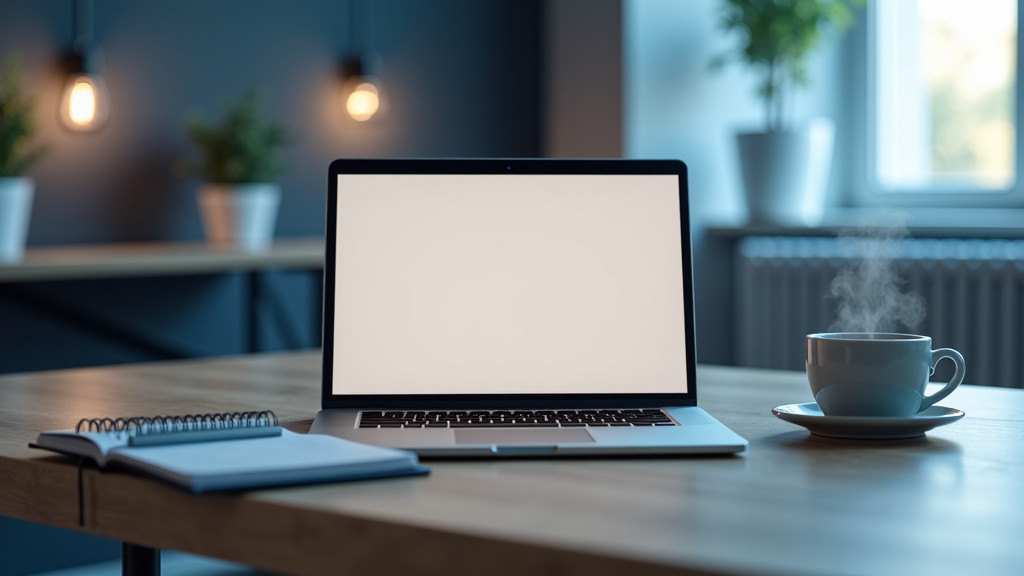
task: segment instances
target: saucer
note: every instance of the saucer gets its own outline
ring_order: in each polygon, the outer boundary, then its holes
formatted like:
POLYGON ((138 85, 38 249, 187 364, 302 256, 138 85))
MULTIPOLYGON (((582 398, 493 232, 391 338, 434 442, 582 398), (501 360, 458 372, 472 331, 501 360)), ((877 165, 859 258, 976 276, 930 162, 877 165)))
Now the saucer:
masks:
POLYGON ((902 418, 880 417, 825 416, 815 402, 809 403, 784 405, 773 408, 772 413, 781 419, 807 428, 814 435, 833 438, 879 440, 917 438, 925 435, 928 430, 957 421, 966 415, 961 410, 939 406, 933 406, 914 416, 902 418))

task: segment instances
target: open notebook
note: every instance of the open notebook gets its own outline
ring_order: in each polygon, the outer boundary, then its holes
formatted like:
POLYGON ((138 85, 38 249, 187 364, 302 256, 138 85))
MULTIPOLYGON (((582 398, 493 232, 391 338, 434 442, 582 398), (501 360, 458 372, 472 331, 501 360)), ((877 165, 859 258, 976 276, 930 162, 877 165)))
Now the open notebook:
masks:
POLYGON ((272 413, 268 412, 169 417, 145 418, 83 420, 76 429, 41 432, 31 447, 45 449, 68 455, 84 457, 96 463, 101 469, 120 468, 157 478, 194 492, 203 492, 371 478, 422 473, 426 472, 413 453, 360 444, 325 435, 298 434, 278 427, 272 413))

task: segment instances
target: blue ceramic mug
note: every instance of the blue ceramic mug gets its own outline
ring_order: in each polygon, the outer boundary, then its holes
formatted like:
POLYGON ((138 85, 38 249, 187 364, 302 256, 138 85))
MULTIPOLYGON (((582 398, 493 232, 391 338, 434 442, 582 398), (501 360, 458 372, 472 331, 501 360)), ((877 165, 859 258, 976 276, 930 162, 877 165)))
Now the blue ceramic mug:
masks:
POLYGON ((926 409, 947 396, 962 382, 965 374, 965 363, 961 353, 951 348, 933 350, 931 337, 906 334, 853 332, 811 334, 806 337, 807 351, 806 367, 809 383, 816 402, 823 413, 829 416, 910 417, 926 409), (953 377, 942 389, 930 395, 926 395, 926 387, 937 363, 944 358, 952 360, 957 368, 953 377))

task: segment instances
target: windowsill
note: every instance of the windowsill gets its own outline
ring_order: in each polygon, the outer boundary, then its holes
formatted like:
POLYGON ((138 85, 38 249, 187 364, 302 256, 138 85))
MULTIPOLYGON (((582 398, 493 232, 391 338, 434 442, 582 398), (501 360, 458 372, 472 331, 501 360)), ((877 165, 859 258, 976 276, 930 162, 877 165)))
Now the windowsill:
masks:
MULTIPOLYGON (((983 238, 1024 239, 1024 209, 962 208, 903 208, 896 210, 886 211, 887 215, 895 212, 904 215, 907 228, 911 237, 934 238, 983 238)), ((813 226, 758 224, 749 224, 744 221, 710 221, 706 227, 709 236, 719 238, 733 238, 760 235, 795 236, 833 236, 845 230, 866 224, 871 226, 872 216, 881 213, 878 209, 832 208, 827 210, 820 224, 813 226)))

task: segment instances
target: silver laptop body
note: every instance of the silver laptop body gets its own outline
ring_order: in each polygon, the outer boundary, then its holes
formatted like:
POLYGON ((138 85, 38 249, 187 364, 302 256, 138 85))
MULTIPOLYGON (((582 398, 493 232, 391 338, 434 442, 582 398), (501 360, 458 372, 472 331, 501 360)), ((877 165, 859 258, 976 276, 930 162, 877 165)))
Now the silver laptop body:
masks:
POLYGON ((736 453, 745 449, 747 442, 697 406, 686 165, 672 160, 342 160, 331 163, 328 184, 324 286, 322 407, 310 430, 366 443, 414 450, 422 456, 466 457, 736 453))

